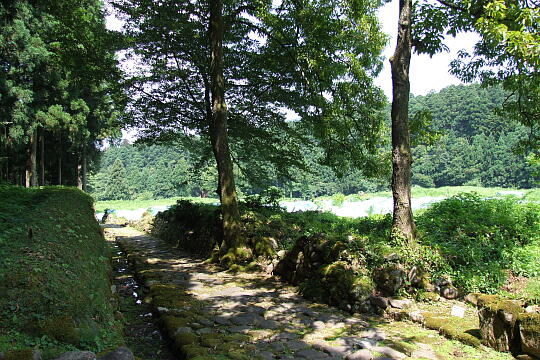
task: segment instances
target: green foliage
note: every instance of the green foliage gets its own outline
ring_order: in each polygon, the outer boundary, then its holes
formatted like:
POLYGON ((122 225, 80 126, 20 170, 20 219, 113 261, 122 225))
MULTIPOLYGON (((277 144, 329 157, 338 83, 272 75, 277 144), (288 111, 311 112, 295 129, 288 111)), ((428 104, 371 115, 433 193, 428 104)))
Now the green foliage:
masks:
POLYGON ((513 263, 513 256, 519 260, 519 251, 514 256, 516 249, 530 245, 537 241, 540 228, 540 218, 538 206, 533 204, 519 204, 515 198, 495 199, 482 200, 477 194, 461 194, 433 205, 417 219, 418 227, 422 234, 421 242, 435 248, 441 252, 452 269, 452 273, 456 286, 470 292, 495 292, 506 280, 505 270, 510 269, 514 266, 515 272, 528 272, 526 267, 521 268, 519 262, 513 263))
POLYGON ((98 152, 99 140, 119 133, 118 115, 124 105, 119 86, 120 73, 114 53, 118 45, 118 37, 106 29, 103 3, 98 0, 90 0, 83 3, 74 1, 39 1, 17 0, 0 4, 0 61, 2 68, 0 75, 0 113, 2 134, 0 142, 5 153, 0 159, 1 168, 9 167, 1 174, 6 183, 19 184, 18 172, 26 167, 28 147, 39 136, 43 145, 44 169, 44 179, 46 184, 77 184, 76 168, 82 163, 82 156, 86 157, 90 166, 98 152))
POLYGON ((62 188, 25 189, 18 187, 0 186, 0 315, 2 319, 0 326, 0 352, 28 348, 38 348, 44 351, 45 359, 57 358, 61 352, 78 349, 100 351, 107 347, 116 345, 122 342, 119 326, 114 320, 109 281, 110 266, 108 249, 93 215, 92 198, 76 189, 62 188))
POLYGON ((438 187, 444 186, 471 185, 529 188, 535 185, 534 167, 528 163, 526 156, 515 152, 520 140, 526 136, 527 132, 524 126, 497 113, 496 110, 509 95, 499 87, 484 89, 477 85, 451 86, 436 93, 410 98, 410 114, 417 114, 427 110, 431 115, 431 121, 428 129, 435 132, 437 136, 433 143, 420 143, 413 147, 414 162, 413 167, 413 184, 427 187, 431 183, 427 177, 431 178, 434 185, 438 187))
POLYGON ((342 206, 346 198, 344 194, 340 193, 335 193, 337 194, 332 195, 332 205, 337 207, 342 206))

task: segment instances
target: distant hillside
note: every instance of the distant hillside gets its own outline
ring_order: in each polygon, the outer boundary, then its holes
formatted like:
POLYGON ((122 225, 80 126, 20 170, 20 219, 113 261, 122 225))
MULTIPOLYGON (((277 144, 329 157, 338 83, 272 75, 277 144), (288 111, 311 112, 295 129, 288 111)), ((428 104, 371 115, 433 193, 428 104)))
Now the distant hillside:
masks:
MULTIPOLYGON (((416 145, 413 149, 413 184, 428 187, 472 185, 490 187, 510 187, 529 188, 535 185, 532 169, 524 155, 515 155, 514 146, 527 135, 525 127, 496 114, 497 107, 508 97, 500 88, 483 89, 477 85, 464 86, 450 86, 437 93, 411 98, 410 107, 411 118, 416 112, 428 110, 432 116, 431 129, 441 133, 440 138, 432 145, 416 145)), ((100 170, 90 178, 91 191, 97 200, 155 199, 182 196, 215 196, 216 174, 214 159, 201 160, 181 147, 157 145, 140 147, 127 144, 106 149, 102 156, 100 170)), ((283 195, 306 198, 343 193, 371 192, 388 189, 390 182, 389 177, 380 179, 366 179, 358 172, 351 172, 339 178, 327 167, 318 164, 317 159, 322 156, 322 150, 313 146, 301 145, 307 170, 291 169, 292 179, 285 179, 264 175, 276 173, 270 167, 264 168, 257 184, 250 183, 242 174, 241 169, 236 168, 238 190, 244 194, 256 193, 269 186, 281 188, 283 195)))

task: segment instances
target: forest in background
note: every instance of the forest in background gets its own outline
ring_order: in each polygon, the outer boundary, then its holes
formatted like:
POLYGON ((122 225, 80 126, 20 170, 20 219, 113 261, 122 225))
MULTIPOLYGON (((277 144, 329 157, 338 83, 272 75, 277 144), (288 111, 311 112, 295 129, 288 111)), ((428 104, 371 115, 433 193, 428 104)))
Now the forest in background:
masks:
POLYGON ((41 185, 63 185, 85 187, 87 170, 94 165, 100 153, 101 140, 120 136, 121 121, 119 117, 124 110, 125 96, 121 84, 122 73, 119 68, 115 52, 121 48, 124 41, 119 34, 106 29, 104 4, 99 0, 89 0, 84 2, 47 0, 43 1, 9 1, 0 3, 0 122, 0 183, 22 185, 27 187, 41 185))
MULTIPOLYGON (((496 113, 496 109, 507 96, 502 89, 495 87, 486 89, 476 85, 459 85, 446 88, 437 93, 411 97, 410 115, 430 111, 431 121, 423 124, 421 129, 413 129, 413 185, 428 187, 472 185, 476 186, 529 188, 535 185, 534 168, 523 153, 517 152, 520 140, 526 137, 527 128, 496 113), (428 143, 422 140, 421 131, 428 131, 434 139, 428 143), (415 145, 415 137, 419 139, 415 145)), ((179 146, 166 146, 162 145, 138 146, 125 142, 121 145, 108 147, 103 153, 99 169, 90 178, 90 190, 97 200, 155 199, 179 196, 203 196, 215 197, 216 169, 211 161, 202 161, 195 151, 190 152, 179 146)), ((328 167, 320 164, 319 160, 323 153, 322 149, 314 146, 303 145, 305 169, 297 168, 291 170, 292 179, 269 178, 267 182, 253 186, 237 166, 238 187, 244 195, 256 193, 269 186, 275 186, 281 188, 285 196, 307 198, 342 193, 346 195, 361 192, 370 192, 389 189, 388 177, 369 179, 354 171, 339 177, 328 167)))

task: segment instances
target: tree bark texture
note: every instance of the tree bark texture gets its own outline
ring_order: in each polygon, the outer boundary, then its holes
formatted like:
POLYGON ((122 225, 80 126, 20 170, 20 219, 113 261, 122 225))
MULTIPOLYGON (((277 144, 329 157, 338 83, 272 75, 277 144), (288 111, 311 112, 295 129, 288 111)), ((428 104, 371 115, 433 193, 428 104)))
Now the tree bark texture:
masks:
POLYGON ((33 187, 37 186, 37 129, 33 131, 30 137, 29 146, 28 156, 26 170, 26 187, 33 187))
POLYGON ((393 95, 391 115, 392 123, 392 164, 393 168, 392 179, 392 188, 394 204, 393 211, 393 232, 403 236, 410 240, 414 239, 416 230, 413 218, 411 203, 411 174, 412 160, 408 119, 408 109, 410 89, 409 70, 412 46, 411 35, 411 0, 399 0, 399 9, 398 35, 396 48, 394 54, 390 60, 393 86, 393 95))
POLYGON ((212 120, 210 124, 210 136, 214 155, 217 163, 218 177, 218 190, 220 198, 223 221, 223 243, 219 252, 223 253, 239 247, 240 218, 238 209, 232 161, 228 142, 227 127, 227 108, 225 100, 225 82, 223 72, 223 44, 224 26, 222 13, 223 9, 223 0, 210 0, 210 15, 209 34, 211 54, 210 72, 212 103, 212 120))
POLYGON ((40 173, 39 171, 40 179, 40 185, 43 186, 45 185, 45 153, 44 155, 45 149, 45 144, 44 146, 45 139, 44 134, 44 130, 42 130, 40 136, 40 173))

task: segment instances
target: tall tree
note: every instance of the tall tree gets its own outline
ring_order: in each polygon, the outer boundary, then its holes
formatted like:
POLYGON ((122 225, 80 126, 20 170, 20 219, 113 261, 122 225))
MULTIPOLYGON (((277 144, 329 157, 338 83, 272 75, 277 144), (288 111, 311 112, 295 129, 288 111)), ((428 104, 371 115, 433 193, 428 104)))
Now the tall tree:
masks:
POLYGON ((223 10, 223 0, 210 0, 209 31, 210 48, 211 52, 210 75, 212 102, 212 119, 210 125, 210 137, 218 171, 218 192, 221 202, 223 229, 223 243, 221 247, 223 253, 233 251, 226 259, 235 263, 234 253, 240 246, 240 218, 237 201, 237 197, 227 132, 227 107, 225 99, 225 81, 223 73, 223 39, 224 33, 223 10))
POLYGON ((399 0, 399 12, 397 44, 394 54, 390 60, 393 90, 391 117, 392 125, 392 190, 394 203, 393 208, 393 230, 395 235, 402 236, 410 240, 415 237, 415 227, 412 212, 411 197, 412 156, 409 129, 408 108, 410 92, 409 69, 412 49, 411 22, 412 0, 399 0))
POLYGON ((295 110, 310 131, 317 130, 327 147, 328 162, 338 163, 340 152, 335 150, 349 139, 354 142, 355 163, 373 169, 377 167, 374 155, 382 118, 374 109, 380 109, 384 101, 382 92, 373 86, 371 75, 380 71, 380 54, 385 38, 380 34, 374 11, 376 2, 354 1, 345 3, 337 0, 329 2, 309 1, 258 2, 230 0, 223 2, 223 25, 214 21, 219 4, 200 0, 184 2, 171 1, 153 2, 129 0, 116 0, 116 6, 126 17, 126 31, 133 40, 133 54, 142 64, 131 79, 133 124, 143 127, 142 135, 151 141, 164 142, 178 141, 193 146, 193 138, 207 140, 206 149, 213 151, 218 165, 220 198, 234 208, 234 183, 231 175, 232 163, 227 161, 225 133, 228 137, 232 161, 247 175, 256 174, 259 169, 270 169, 285 177, 291 165, 302 166, 302 156, 297 142, 304 140, 303 127, 286 122, 283 108, 295 110), (216 70, 215 42, 220 31, 223 37, 223 79, 216 70), (208 27, 216 32, 209 42, 208 27), (268 161, 274 166, 259 166, 268 161))
POLYGON ((406 115, 398 117, 397 113, 406 114, 408 102, 403 100, 403 94, 396 94, 396 87, 404 91, 409 92, 403 81, 406 77, 408 82, 408 67, 413 46, 415 51, 432 55, 446 49, 443 42, 445 34, 454 36, 460 31, 476 31, 482 36, 475 47, 474 57, 462 52, 459 59, 453 62, 453 72, 467 82, 478 78, 486 85, 502 83, 505 89, 512 90, 515 95, 502 107, 533 130, 539 126, 540 75, 539 27, 540 10, 526 0, 459 0, 455 1, 439 0, 435 2, 417 2, 411 14, 411 4, 406 0, 400 0, 399 12, 398 42, 392 64, 393 96, 392 119, 394 124, 394 113, 400 121, 399 127, 393 128, 392 138, 398 140, 393 147, 393 158, 398 153, 403 161, 393 161, 394 223, 394 230, 408 238, 414 238, 414 225, 410 208, 410 181, 411 167, 409 137, 406 115), (397 54, 406 62, 407 67, 394 67, 398 62, 397 54), (399 107, 400 111, 394 110, 394 104, 399 107), (468 57, 470 61, 462 61, 468 57))

